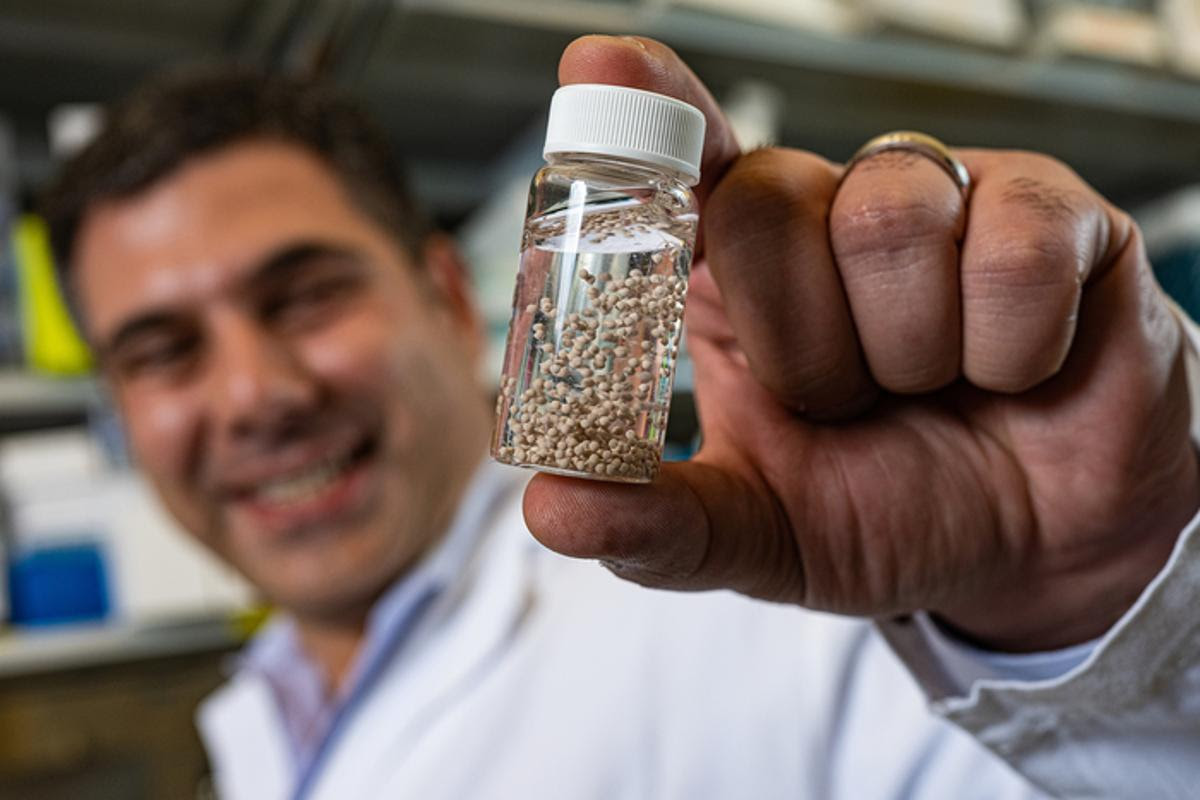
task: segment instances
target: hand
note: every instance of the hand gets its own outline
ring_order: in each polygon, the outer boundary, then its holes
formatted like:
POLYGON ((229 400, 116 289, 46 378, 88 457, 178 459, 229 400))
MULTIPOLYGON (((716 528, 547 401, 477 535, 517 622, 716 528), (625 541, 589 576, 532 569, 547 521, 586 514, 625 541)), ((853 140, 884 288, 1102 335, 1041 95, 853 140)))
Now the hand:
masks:
POLYGON ((671 50, 650 40, 585 37, 568 46, 560 64, 560 81, 624 84, 680 97, 705 111, 709 126, 700 193, 706 263, 696 263, 686 312, 704 446, 691 462, 666 465, 656 482, 638 487, 537 475, 526 492, 525 511, 530 530, 547 546, 569 555, 601 559, 620 576, 646 585, 678 589, 730 588, 756 597, 872 617, 925 609, 987 646, 1015 650, 1056 648, 1100 635, 1123 613, 1164 563, 1180 531, 1200 503, 1200 478, 1188 431, 1190 405, 1183 371, 1181 330, 1156 287, 1135 226, 1058 161, 1030 153, 957 150, 975 180, 969 204, 940 167, 922 156, 896 150, 861 161, 843 178, 843 168, 806 152, 771 148, 740 156, 734 137, 708 92, 671 50))

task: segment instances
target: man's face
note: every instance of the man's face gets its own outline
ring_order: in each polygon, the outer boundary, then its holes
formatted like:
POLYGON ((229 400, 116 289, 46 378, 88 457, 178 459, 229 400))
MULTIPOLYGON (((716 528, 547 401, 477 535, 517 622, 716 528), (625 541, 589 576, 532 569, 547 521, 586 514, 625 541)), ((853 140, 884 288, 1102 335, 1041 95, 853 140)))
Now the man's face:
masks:
POLYGON ((295 146, 249 141, 200 156, 132 198, 104 203, 87 214, 78 242, 74 279, 86 325, 122 410, 136 456, 169 508, 186 527, 281 605, 310 616, 358 612, 419 556, 448 521, 459 492, 482 454, 488 420, 474 377, 478 327, 453 267, 443 253, 422 272, 389 236, 351 201, 342 183, 318 158, 295 146))

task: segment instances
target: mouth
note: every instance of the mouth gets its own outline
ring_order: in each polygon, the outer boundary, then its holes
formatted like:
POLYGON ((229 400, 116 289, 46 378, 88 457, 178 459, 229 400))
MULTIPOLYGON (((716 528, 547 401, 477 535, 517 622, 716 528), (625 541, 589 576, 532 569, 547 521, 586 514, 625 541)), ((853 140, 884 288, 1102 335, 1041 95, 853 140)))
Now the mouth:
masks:
POLYGON ((367 500, 367 478, 378 448, 377 439, 366 437, 353 446, 261 481, 256 486, 238 492, 232 499, 233 510, 244 512, 270 533, 281 534, 345 520, 361 510, 367 500))

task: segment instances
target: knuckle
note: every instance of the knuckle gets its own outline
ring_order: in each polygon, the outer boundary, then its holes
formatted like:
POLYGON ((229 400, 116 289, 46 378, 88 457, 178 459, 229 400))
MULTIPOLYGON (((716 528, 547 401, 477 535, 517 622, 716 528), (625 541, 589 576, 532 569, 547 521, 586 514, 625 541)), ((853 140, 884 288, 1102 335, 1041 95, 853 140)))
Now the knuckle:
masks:
POLYGON ((964 273, 962 287, 965 315, 964 373, 970 382, 985 390, 1003 393, 1020 393, 1058 374, 1069 348, 1082 289, 1082 273, 1077 245, 1042 234, 1025 233, 1014 240, 993 243, 985 255, 964 273))
POLYGON ((1004 187, 1001 196, 1005 204, 1019 207, 1043 224, 1066 228, 1073 227, 1087 217, 1088 209, 1085 195, 1078 190, 1050 184, 1044 180, 1024 175, 1009 178, 1004 187))
POLYGON ((1003 154, 1005 160, 996 180, 1000 202, 1025 215, 1031 216, 1042 224, 1055 226, 1061 229, 1077 226, 1086 221, 1105 205, 1103 199, 1068 165, 1050 156, 1026 151, 1016 151, 1003 154))
POLYGON ((1052 235, 1048 230, 1026 230, 984 243, 973 267, 965 271, 963 278, 963 296, 966 301, 980 303, 998 310, 1004 308, 1017 313, 1029 302, 1045 300, 1048 296, 1060 297, 1065 293, 1073 296, 1080 291, 1084 274, 1081 254, 1076 242, 1052 235))
POLYGON ((947 210, 900 188, 874 191, 861 199, 835 203, 830 220, 830 233, 835 252, 842 258, 878 253, 882 254, 899 252, 928 241, 945 237, 953 230, 954 218, 947 210))
POLYGON ((713 242, 742 242, 758 233, 769 233, 773 236, 793 237, 805 227, 802 222, 826 219, 828 203, 819 181, 811 180, 814 164, 807 164, 802 154, 775 148, 764 148, 742 156, 717 184, 705 209, 705 234, 713 242))

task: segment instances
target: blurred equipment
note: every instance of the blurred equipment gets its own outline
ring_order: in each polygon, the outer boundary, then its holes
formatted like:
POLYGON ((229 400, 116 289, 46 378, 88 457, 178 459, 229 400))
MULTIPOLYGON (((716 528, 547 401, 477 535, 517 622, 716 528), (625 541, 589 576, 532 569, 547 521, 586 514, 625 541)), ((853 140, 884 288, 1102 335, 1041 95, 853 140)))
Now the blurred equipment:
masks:
POLYGON ((68 103, 59 105, 52 109, 48 116, 47 126, 50 152, 52 158, 62 161, 69 158, 87 146, 98 134, 103 126, 104 116, 103 108, 98 104, 90 103, 68 103))
POLYGON ((1193 186, 1147 205, 1136 212, 1135 216, 1142 230, 1144 241, 1160 285, 1183 308, 1194 318, 1200 318, 1200 186, 1193 186))
POLYGON ((229 52, 241 59, 267 69, 303 75, 318 75, 351 83, 358 80, 375 49, 377 38, 400 3, 389 0, 303 0, 299 2, 244 3, 239 18, 231 30, 228 45, 229 52))
POLYGON ((9 565, 10 619, 14 625, 39 625, 98 620, 103 619, 109 612, 109 599, 104 558, 100 547, 94 542, 52 544, 30 549, 13 557, 9 565))
POLYGON ((1021 44, 1028 30, 1028 21, 1020 0, 976 0, 972 2, 957 0, 864 0, 864 5, 885 22, 914 31, 975 44, 998 47, 1014 47, 1021 44))
POLYGON ((72 320, 56 278, 46 225, 39 217, 29 214, 19 217, 13 231, 13 242, 26 364, 32 368, 52 374, 71 375, 88 372, 92 365, 91 356, 72 320))
POLYGON ((191 720, 195 707, 221 680, 220 664, 246 637, 233 613, 251 600, 244 586, 168 520, 138 476, 125 467, 113 467, 104 448, 86 428, 76 427, 0 437, 0 491, 7 509, 0 531, 11 580, 12 625, 0 632, 0 798, 127 800, 192 797, 203 779, 207 764, 191 720))
POLYGON ((1151 3, 1140 0, 1128 2, 1101 2, 1082 0, 1042 0, 1040 28, 1036 49, 1044 53, 1092 57, 1150 67, 1161 66, 1164 62, 1163 33, 1151 3))
POLYGON ((480 370, 481 381, 491 390, 495 389, 496 378, 500 372, 511 311, 511 299, 521 241, 530 175, 543 165, 542 150, 546 126, 546 117, 538 115, 496 160, 485 180, 490 188, 489 194, 469 218, 458 227, 455 236, 470 270, 477 302, 486 324, 487 347, 480 370))
MULTIPOLYGON (((18 311, 18 295, 13 248, 0 245, 0 368, 18 363, 21 357, 20 321, 18 311)), ((18 159, 16 148, 15 133, 11 124, 5 117, 0 116, 0 243, 10 242, 12 224, 17 211, 18 175, 18 159)))
POLYGON ((190 627, 136 628, 105 626, 25 632, 0 637, 0 797, 27 800, 149 800, 202 797, 196 790, 205 784, 206 761, 191 719, 196 706, 221 681, 221 664, 241 641, 229 628, 198 624, 190 627))
POLYGON ((693 7, 720 14, 740 17, 773 25, 780 25, 832 34, 848 34, 861 33, 871 26, 871 17, 863 12, 857 0, 674 0, 674 5, 693 7))
POLYGON ((103 460, 83 431, 33 437, 7 437, 0 447, 0 484, 6 496, 11 528, 9 537, 8 578, 11 622, 31 626, 105 619, 110 611, 107 571, 103 545, 105 536, 104 521, 108 516, 101 478, 103 460))
POLYGON ((1162 22, 1167 57, 1173 66, 1181 72, 1200 79, 1200 0, 1159 0, 1159 12, 1162 22))
POLYGON ((785 94, 775 85, 761 81, 745 80, 735 84, 728 93, 721 104, 726 117, 734 131, 737 140, 744 153, 756 148, 776 145, 780 142, 785 102, 785 94))
POLYGON ((252 599, 244 583, 176 527, 138 475, 125 468, 113 468, 101 443, 87 429, 66 430, 9 436, 0 440, 0 487, 8 506, 11 591, 14 623, 39 624, 111 618, 130 623, 159 622, 170 618, 223 617, 249 605, 252 599))

